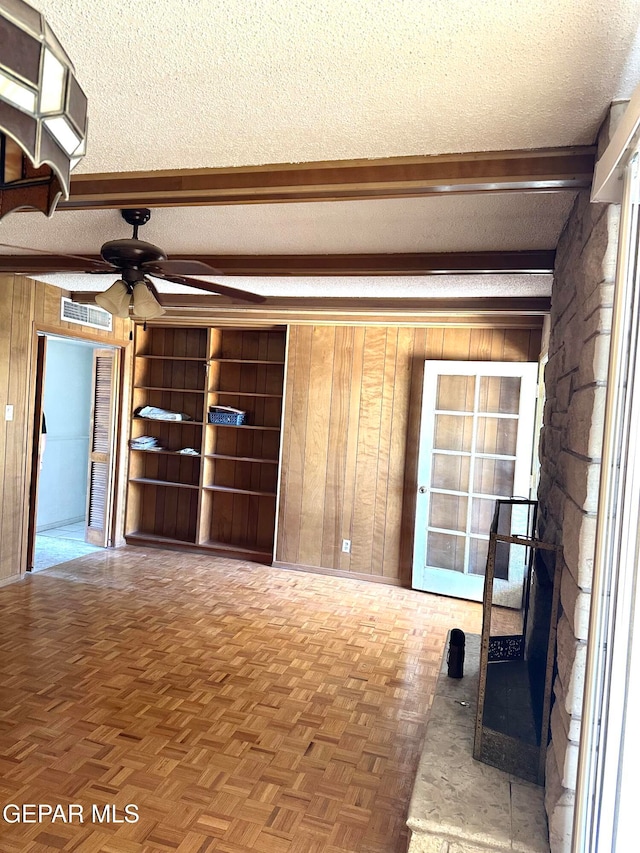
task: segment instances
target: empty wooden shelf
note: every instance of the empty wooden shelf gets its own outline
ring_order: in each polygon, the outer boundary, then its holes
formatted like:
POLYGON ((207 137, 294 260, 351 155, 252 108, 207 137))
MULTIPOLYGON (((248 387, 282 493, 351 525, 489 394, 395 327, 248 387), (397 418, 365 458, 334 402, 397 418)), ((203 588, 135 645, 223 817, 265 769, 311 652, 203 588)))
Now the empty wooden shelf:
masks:
POLYGON ((187 547, 266 562, 272 561, 276 518, 286 342, 285 328, 253 329, 153 326, 136 328, 131 433, 132 439, 150 435, 160 449, 130 449, 126 528, 126 540, 132 543, 187 547), (246 412, 243 424, 209 424, 206 417, 211 406, 226 406, 246 412), (151 406, 187 415, 191 420, 157 420, 134 415, 142 406, 151 406), (179 453, 187 447, 195 453, 179 453))

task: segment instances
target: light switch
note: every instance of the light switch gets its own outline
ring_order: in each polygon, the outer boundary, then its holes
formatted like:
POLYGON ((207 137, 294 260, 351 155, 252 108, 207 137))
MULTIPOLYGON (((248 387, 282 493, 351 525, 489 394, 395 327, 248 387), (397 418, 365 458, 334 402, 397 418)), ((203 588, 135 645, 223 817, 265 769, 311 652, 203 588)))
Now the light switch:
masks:
POLYGON ((6 405, 5 408, 5 420, 8 421, 12 421, 14 416, 14 406, 12 405, 6 405))

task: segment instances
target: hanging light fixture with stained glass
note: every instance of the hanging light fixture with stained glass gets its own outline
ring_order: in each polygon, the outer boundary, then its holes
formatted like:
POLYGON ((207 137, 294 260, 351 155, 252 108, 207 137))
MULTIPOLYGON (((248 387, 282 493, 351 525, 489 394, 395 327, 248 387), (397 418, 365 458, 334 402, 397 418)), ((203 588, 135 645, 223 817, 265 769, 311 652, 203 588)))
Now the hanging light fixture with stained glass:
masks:
POLYGON ((42 14, 22 0, 0 0, 0 219, 14 209, 33 208, 51 216, 60 198, 69 199, 70 171, 84 155, 87 131, 87 99, 75 76, 73 64, 42 14))

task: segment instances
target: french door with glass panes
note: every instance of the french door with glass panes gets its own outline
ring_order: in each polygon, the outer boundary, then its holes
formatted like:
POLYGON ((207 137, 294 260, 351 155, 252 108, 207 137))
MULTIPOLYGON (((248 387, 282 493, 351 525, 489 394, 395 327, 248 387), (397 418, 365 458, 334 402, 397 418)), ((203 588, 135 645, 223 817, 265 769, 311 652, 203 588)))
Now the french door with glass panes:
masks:
MULTIPOLYGON (((529 497, 531 480, 538 363, 457 362, 425 361, 425 367, 418 465, 418 486, 413 568, 413 588, 481 602, 490 530, 496 498, 529 497)), ((525 568, 523 560, 513 559, 493 587, 502 605, 520 608, 525 568)))

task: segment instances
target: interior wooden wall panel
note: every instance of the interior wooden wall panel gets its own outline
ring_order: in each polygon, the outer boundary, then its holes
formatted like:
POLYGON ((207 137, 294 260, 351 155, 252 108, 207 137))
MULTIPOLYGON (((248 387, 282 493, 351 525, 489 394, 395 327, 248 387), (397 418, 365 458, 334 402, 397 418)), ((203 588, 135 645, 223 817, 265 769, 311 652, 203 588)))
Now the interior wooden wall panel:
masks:
POLYGON ((431 358, 438 359, 448 357, 443 354, 444 338, 445 329, 442 327, 432 327, 425 329, 420 329, 416 331, 414 350, 418 353, 424 351, 429 353, 431 358))
POLYGON ((335 327, 335 343, 332 373, 330 411, 332 417, 327 417, 328 429, 328 449, 325 482, 325 509, 323 515, 322 548, 321 560, 323 564, 331 561, 336 553, 341 553, 342 525, 342 513, 345 502, 345 470, 347 447, 346 442, 349 413, 349 398, 342 390, 350 387, 353 352, 354 329, 350 327, 335 327))
POLYGON ((6 404, 13 405, 13 419, 8 422, 3 419, 2 438, 0 442, 0 471, 2 475, 2 487, 0 505, 0 579, 9 578, 20 574, 23 546, 24 489, 26 481, 26 474, 28 445, 25 440, 28 430, 28 389, 32 343, 30 333, 30 320, 33 309, 33 291, 28 282, 17 276, 5 276, 0 283, 0 312, 2 316, 0 331, 0 403, 3 416, 6 404))
POLYGON ((401 581, 410 586, 416 500, 416 477, 418 458, 418 439, 421 416, 423 369, 414 369, 414 365, 421 362, 424 354, 429 353, 429 358, 438 359, 443 358, 444 329, 430 328, 416 330, 414 338, 413 349, 410 356, 408 401, 408 408, 404 416, 406 420, 406 434, 404 447, 403 470, 404 474, 403 483, 401 518, 397 547, 400 558, 398 565, 392 563, 389 569, 393 576, 394 571, 399 574, 401 581))
POLYGON ((424 361, 430 359, 463 360, 536 360, 540 347, 541 329, 450 327, 346 327, 298 326, 291 328, 283 442, 283 465, 276 559, 278 563, 354 573, 406 584, 410 583, 418 447, 424 361), (351 554, 341 552, 342 538, 352 539, 351 554))
POLYGON ((471 329, 470 346, 477 355, 478 360, 485 360, 491 358, 491 347, 493 330, 485 328, 471 329))
MULTIPOLYGON (((407 435, 398 424, 405 422, 405 413, 411 412, 410 400, 413 354, 417 332, 413 329, 402 328, 398 329, 398 341, 394 379, 392 421, 395 426, 391 432, 389 452, 388 481, 385 521, 385 529, 401 531, 400 537, 385 535, 382 565, 383 574, 393 579, 399 580, 397 567, 403 565, 402 554, 403 538, 402 534, 403 516, 406 512, 405 483, 405 471, 407 456, 411 449, 407 444, 407 435)), ((423 334, 425 330, 417 330, 423 334)))
POLYGON ((507 336, 507 331, 501 334, 499 330, 494 329, 492 333, 492 345, 490 357, 491 360, 501 360, 504 358, 505 340, 507 336))
MULTIPOLYGON (((352 529, 354 505, 355 485, 355 477, 348 475, 356 469, 359 434, 360 401, 359 395, 354 391, 360 387, 362 380, 364 353, 365 327, 354 328, 350 383, 348 387, 348 403, 349 409, 347 433, 344 439, 346 446, 345 468, 343 474, 345 480, 344 491, 344 505, 342 509, 342 520, 340 536, 338 541, 339 557, 339 569, 345 571, 352 571, 351 565, 351 555, 341 551, 341 538, 351 538, 348 532, 352 529)), ((338 388, 336 393, 341 393, 342 389, 338 388)))
POLYGON ((31 464, 33 404, 29 397, 33 344, 30 322, 34 306, 34 292, 30 282, 17 276, 14 281, 9 378, 9 400, 14 404, 14 418, 12 425, 18 440, 8 446, 5 458, 4 499, 3 519, 0 541, 12 543, 8 555, 12 567, 17 564, 19 572, 26 556, 25 549, 28 518, 24 512, 29 502, 24 500, 24 491, 29 489, 31 464), (23 364, 27 369, 19 369, 23 364))
POLYGON ((470 336, 471 330, 460 327, 450 327, 444 330, 442 346, 442 358, 449 360, 455 358, 468 358, 470 347, 470 336))
POLYGON ((30 452, 29 405, 28 390, 32 352, 32 342, 30 334, 30 322, 35 302, 33 290, 24 278, 7 274, 0 281, 0 409, 3 415, 0 433, 0 474, 2 478, 0 485, 0 583, 19 576, 26 554, 24 550, 26 531, 23 526, 24 501, 27 478, 28 456, 30 452), (6 404, 13 405, 13 420, 8 423, 3 419, 6 404))
POLYGON ((292 557, 292 562, 299 563, 300 532, 302 525, 302 491, 300 486, 304 479, 305 465, 304 455, 305 449, 308 399, 309 370, 311 361, 311 334, 313 327, 294 327, 290 333, 287 391, 285 391, 286 409, 289 413, 285 423, 286 439, 283 435, 283 447, 281 493, 285 511, 284 516, 286 524, 279 528, 279 534, 286 543, 285 552, 292 557))
POLYGON ((299 548, 299 561, 304 564, 317 558, 317 554, 322 551, 324 515, 316 512, 315 507, 326 505, 328 452, 333 370, 333 360, 336 336, 334 327, 316 327, 311 330, 311 354, 308 378, 308 399, 313 400, 317 415, 308 419, 303 461, 305 472, 305 488, 302 494, 301 509, 302 520, 308 519, 305 525, 305 536, 301 537, 299 548))
MULTIPOLYGON (((282 436, 289 436, 289 444, 288 448, 281 441, 279 453, 280 458, 278 488, 278 499, 276 515, 275 536, 276 542, 279 541, 281 532, 278 528, 280 517, 290 514, 283 509, 287 502, 286 493, 287 472, 289 457, 289 451, 292 441, 292 407, 288 398, 284 395, 283 404, 282 427, 282 436)), ((297 336, 298 327, 291 327, 288 331, 287 374, 290 376, 295 369, 295 358, 296 346, 294 342, 297 336)), ((283 394, 286 394, 286 383, 283 389, 283 394)))
POLYGON ((383 382, 381 400, 380 438, 377 458, 385 464, 378 466, 375 493, 375 501, 372 546, 372 554, 381 555, 380 563, 372 562, 372 573, 382 575, 384 567, 384 557, 386 534, 386 511, 389 504, 389 486, 391 471, 391 439, 393 432, 393 415, 396 384, 395 378, 398 367, 398 346, 399 328, 389 329, 386 339, 383 382))
POLYGON ((75 324, 71 324, 67 321, 60 320, 60 292, 53 289, 46 289, 44 294, 43 307, 43 312, 42 321, 47 324, 56 323, 59 328, 69 331, 75 324))
POLYGON ((538 334, 529 334, 529 342, 528 361, 538 361, 539 363, 542 353, 542 347, 544 346, 543 335, 543 330, 541 329, 538 334))
POLYGON ((360 573, 383 574, 373 552, 373 541, 377 482, 388 460, 381 455, 380 440, 383 428, 382 417, 382 399, 384 388, 385 354, 387 338, 394 330, 369 326, 365 331, 363 369, 360 387, 351 390, 359 396, 360 404, 357 454, 354 474, 355 478, 355 492, 358 497, 354 504, 352 519, 352 535, 345 534, 345 538, 351 539, 351 562, 349 568, 360 573))
MULTIPOLYGON (((6 406, 9 402, 9 389, 11 338, 11 329, 13 302, 14 275, 3 275, 0 279, 0 412, 4 412, 6 406)), ((6 469, 6 455, 7 445, 11 446, 15 440, 11 426, 2 420, 2 427, 0 431, 0 473, 2 481, 0 488, 0 525, 1 525, 5 504, 5 484, 7 480, 8 473, 6 469)), ((13 566, 9 557, 5 556, 5 543, 0 540, 0 580, 9 577, 15 570, 19 571, 19 567, 13 566)))
POLYGON ((116 318, 113 333, 90 329, 60 320, 60 297, 66 293, 57 288, 16 275, 5 275, 0 278, 0 412, 7 404, 14 405, 14 420, 9 422, 1 420, 0 437, 0 583, 18 577, 25 571, 26 553, 25 549, 26 529, 23 519, 29 499, 29 486, 31 470, 33 403, 33 380, 34 332, 38 330, 124 345, 128 341, 129 323, 116 318))
POLYGON ((528 356, 529 349, 529 340, 530 336, 527 334, 527 330, 511 330, 505 335, 502 358, 506 361, 517 360, 520 353, 526 352, 528 356))

